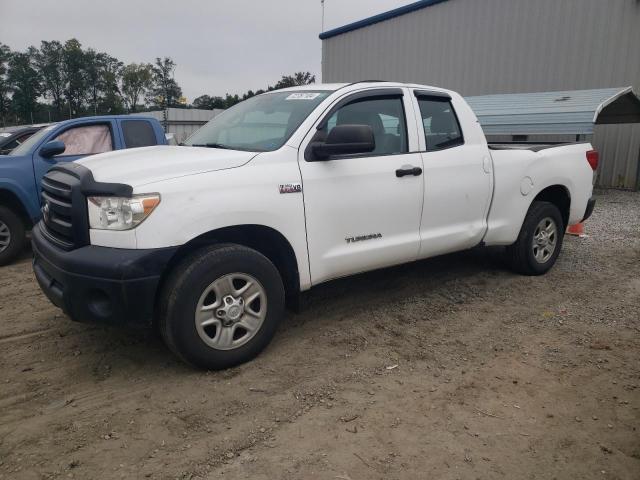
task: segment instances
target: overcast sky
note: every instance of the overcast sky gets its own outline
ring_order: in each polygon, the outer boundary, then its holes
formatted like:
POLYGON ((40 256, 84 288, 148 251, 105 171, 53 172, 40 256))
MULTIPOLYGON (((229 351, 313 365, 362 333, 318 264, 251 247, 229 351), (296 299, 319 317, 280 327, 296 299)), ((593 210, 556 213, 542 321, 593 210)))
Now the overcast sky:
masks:
MULTIPOLYGON (((75 37, 85 46, 107 52, 125 62, 151 62, 158 56, 169 56, 178 64, 175 75, 189 101, 201 94, 219 95, 241 93, 249 89, 257 90, 277 81, 281 75, 301 71, 311 71, 320 79, 321 42, 318 38, 321 28, 321 0, 91 0, 0 0, 0 41, 15 50, 21 50, 31 45, 39 46, 41 40, 65 40, 75 37)), ((325 30, 329 29, 407 4, 413 0, 325 0, 325 30)))

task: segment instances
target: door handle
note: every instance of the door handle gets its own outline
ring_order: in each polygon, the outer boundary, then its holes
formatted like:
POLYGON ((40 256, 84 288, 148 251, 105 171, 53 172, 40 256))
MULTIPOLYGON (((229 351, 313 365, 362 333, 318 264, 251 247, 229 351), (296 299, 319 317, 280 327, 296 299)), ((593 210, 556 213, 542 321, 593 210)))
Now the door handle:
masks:
POLYGON ((422 168, 418 167, 407 166, 402 168, 395 171, 397 177, 399 178, 410 175, 415 176, 420 176, 422 173, 422 168))

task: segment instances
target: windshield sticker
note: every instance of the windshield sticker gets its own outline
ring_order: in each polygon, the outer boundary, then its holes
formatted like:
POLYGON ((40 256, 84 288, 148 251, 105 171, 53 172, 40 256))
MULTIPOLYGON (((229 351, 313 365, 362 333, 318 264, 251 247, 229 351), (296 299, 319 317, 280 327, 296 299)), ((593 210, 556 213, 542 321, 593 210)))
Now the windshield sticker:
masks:
POLYGON ((13 134, 10 133, 0 132, 0 137, 9 137, 13 134))
POLYGON ((316 98, 321 94, 319 93, 293 93, 288 96, 285 100, 312 100, 316 98))

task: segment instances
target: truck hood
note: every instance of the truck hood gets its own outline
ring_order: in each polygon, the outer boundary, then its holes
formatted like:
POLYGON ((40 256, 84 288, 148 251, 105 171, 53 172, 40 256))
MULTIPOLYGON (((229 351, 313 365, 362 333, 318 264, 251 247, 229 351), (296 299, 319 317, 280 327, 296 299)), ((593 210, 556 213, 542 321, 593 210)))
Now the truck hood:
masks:
POLYGON ((122 150, 95 155, 76 161, 91 170, 95 180, 101 182, 125 183, 134 187, 178 177, 213 171, 238 167, 247 163, 259 153, 201 147, 167 146, 153 146, 148 147, 122 150))

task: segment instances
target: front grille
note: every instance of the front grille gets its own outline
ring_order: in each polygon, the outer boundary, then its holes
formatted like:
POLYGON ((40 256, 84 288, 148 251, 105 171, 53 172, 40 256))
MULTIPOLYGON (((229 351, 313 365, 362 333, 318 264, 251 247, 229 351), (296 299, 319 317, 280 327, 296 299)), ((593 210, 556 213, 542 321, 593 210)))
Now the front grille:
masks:
POLYGON ((44 177, 42 183, 42 191, 43 219, 47 234, 66 248, 72 248, 74 241, 72 219, 72 189, 70 184, 65 181, 61 172, 52 172, 44 177))
POLYGON ((72 250, 89 244, 89 227, 87 205, 87 196, 93 195, 102 196, 110 196, 131 197, 133 189, 130 185, 115 183, 103 183, 95 181, 90 170, 77 162, 69 162, 54 166, 44 176, 42 180, 42 220, 39 224, 40 231, 52 243, 65 250, 72 250))
POLYGON ((74 198, 78 198, 79 192, 73 192, 80 188, 80 179, 73 175, 62 170, 51 170, 42 179, 42 212, 43 220, 41 226, 41 231, 51 242, 64 249, 69 250, 79 246, 81 240, 76 233, 76 220, 73 216, 85 210, 83 205, 74 205, 74 198))

